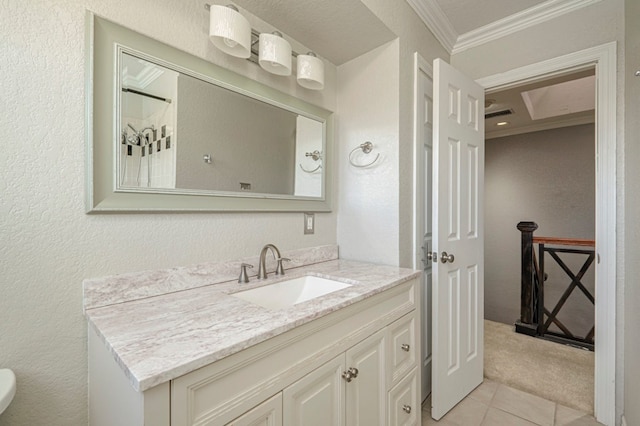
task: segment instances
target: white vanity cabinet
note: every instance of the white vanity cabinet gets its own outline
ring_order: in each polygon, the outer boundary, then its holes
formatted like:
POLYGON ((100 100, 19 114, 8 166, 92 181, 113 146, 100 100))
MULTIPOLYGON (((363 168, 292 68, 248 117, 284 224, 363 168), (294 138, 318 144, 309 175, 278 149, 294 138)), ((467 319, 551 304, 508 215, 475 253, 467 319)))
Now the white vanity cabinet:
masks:
MULTIPOLYGON (((131 425, 189 426, 194 425, 272 426, 387 425, 420 425, 420 404, 418 366, 419 354, 419 284, 413 279, 284 332, 210 364, 138 394, 134 407, 141 413, 131 425), (151 408, 169 406, 158 411, 151 408), (154 423, 147 421, 152 414, 154 423)), ((91 382, 92 370, 103 368, 90 360, 90 388, 105 387, 105 383, 91 382)), ((91 425, 114 424, 109 418, 97 419, 91 418, 91 425)), ((112 406, 99 412, 103 417, 123 408, 112 406)), ((101 375, 101 380, 109 380, 109 375, 101 375)), ((90 404, 96 398, 90 394, 90 404)))

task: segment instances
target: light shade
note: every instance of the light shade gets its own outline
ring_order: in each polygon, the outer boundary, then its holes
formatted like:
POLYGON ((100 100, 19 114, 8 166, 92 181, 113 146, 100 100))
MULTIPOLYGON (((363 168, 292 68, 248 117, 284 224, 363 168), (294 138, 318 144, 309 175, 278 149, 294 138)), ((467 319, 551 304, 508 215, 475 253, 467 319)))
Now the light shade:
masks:
POLYGON ((209 34, 211 42, 219 49, 228 54, 236 57, 247 58, 251 56, 251 27, 247 19, 243 16, 234 8, 218 5, 210 5, 210 27, 209 34))
POLYGON ((322 60, 316 57, 316 55, 311 52, 305 55, 297 55, 297 80, 299 85, 308 89, 315 90, 322 90, 324 87, 324 64, 322 60))
POLYGON ((271 73, 278 75, 287 76, 291 74, 292 52, 291 45, 277 32, 272 34, 264 33, 260 34, 259 39, 259 63, 262 68, 271 73))

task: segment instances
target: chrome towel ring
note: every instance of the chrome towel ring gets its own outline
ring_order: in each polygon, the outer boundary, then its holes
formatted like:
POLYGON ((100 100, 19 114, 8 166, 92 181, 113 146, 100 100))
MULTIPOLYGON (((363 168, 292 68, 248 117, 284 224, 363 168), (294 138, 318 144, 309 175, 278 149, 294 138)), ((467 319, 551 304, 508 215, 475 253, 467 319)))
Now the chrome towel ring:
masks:
POLYGON ((370 154, 373 149, 373 145, 371 141, 367 141, 355 147, 349 154, 348 158, 351 165, 355 167, 362 168, 370 166, 374 164, 378 159, 380 155, 379 152, 376 156, 371 162, 364 164, 360 164, 354 163, 352 157, 354 153, 360 148, 364 154, 370 154))
MULTIPOLYGON (((305 153, 305 157, 311 157, 313 161, 322 161, 322 152, 316 150, 314 151, 305 153)), ((322 168, 322 164, 320 164, 315 168, 311 170, 306 169, 301 165, 303 164, 299 163, 299 166, 304 172, 309 173, 313 173, 322 168)))

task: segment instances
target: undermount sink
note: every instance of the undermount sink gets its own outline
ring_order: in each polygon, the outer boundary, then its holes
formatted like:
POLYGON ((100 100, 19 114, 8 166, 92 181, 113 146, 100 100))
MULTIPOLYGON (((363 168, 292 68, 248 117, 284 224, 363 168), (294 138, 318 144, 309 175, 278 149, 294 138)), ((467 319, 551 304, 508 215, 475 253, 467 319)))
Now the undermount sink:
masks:
POLYGON ((351 286, 352 285, 346 283, 309 275, 280 282, 253 289, 232 294, 233 296, 269 309, 280 309, 289 307, 351 286))
POLYGON ((12 400, 15 394, 16 390, 16 379, 15 375, 12 370, 8 369, 0 369, 0 414, 8 407, 12 400))

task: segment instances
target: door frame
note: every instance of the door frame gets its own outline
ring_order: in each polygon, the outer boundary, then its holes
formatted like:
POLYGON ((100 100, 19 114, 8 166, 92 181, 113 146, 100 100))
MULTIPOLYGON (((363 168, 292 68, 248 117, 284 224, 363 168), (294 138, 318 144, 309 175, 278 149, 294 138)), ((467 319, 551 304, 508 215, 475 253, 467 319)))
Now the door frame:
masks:
MULTIPOLYGON (((616 134, 616 63, 617 55, 616 41, 478 79, 477 82, 485 88, 485 92, 505 89, 548 77, 574 72, 596 66, 596 248, 598 260, 595 266, 596 285, 595 294, 595 394, 594 409, 597 420, 608 425, 614 425, 616 413, 616 306, 617 292, 616 217, 617 213, 616 198, 616 134)), ((414 257, 414 268, 418 268, 420 251, 419 218, 420 184, 419 177, 421 161, 418 151, 421 141, 417 141, 416 117, 417 109, 414 102, 414 257)), ((427 63, 417 52, 414 57, 414 94, 416 77, 420 70, 428 73, 427 63)))
MULTIPOLYGON (((420 132, 418 126, 422 122, 419 116, 420 108, 419 103, 423 99, 418 96, 419 82, 421 72, 425 74, 433 80, 433 66, 428 62, 416 51, 414 54, 414 88, 413 133, 414 149, 413 156, 414 160, 413 169, 413 213, 413 256, 412 265, 413 269, 417 269, 424 270, 421 261, 422 252, 421 247, 423 243, 424 229, 424 217, 426 213, 424 211, 424 188, 422 184, 424 180, 425 167, 422 153, 424 142, 419 138, 420 132)), ((420 365, 420 389, 422 392, 422 371, 425 354, 421 354, 420 365)), ((425 328, 424 317, 427 308, 423 305, 420 317, 422 327, 425 328)), ((421 286, 422 292, 426 291, 425 275, 421 274, 421 286)), ((421 395, 420 400, 423 401, 428 395, 421 395)), ((432 365, 431 356, 429 356, 428 363, 432 365)), ((425 333, 422 330, 420 338, 425 333)))

